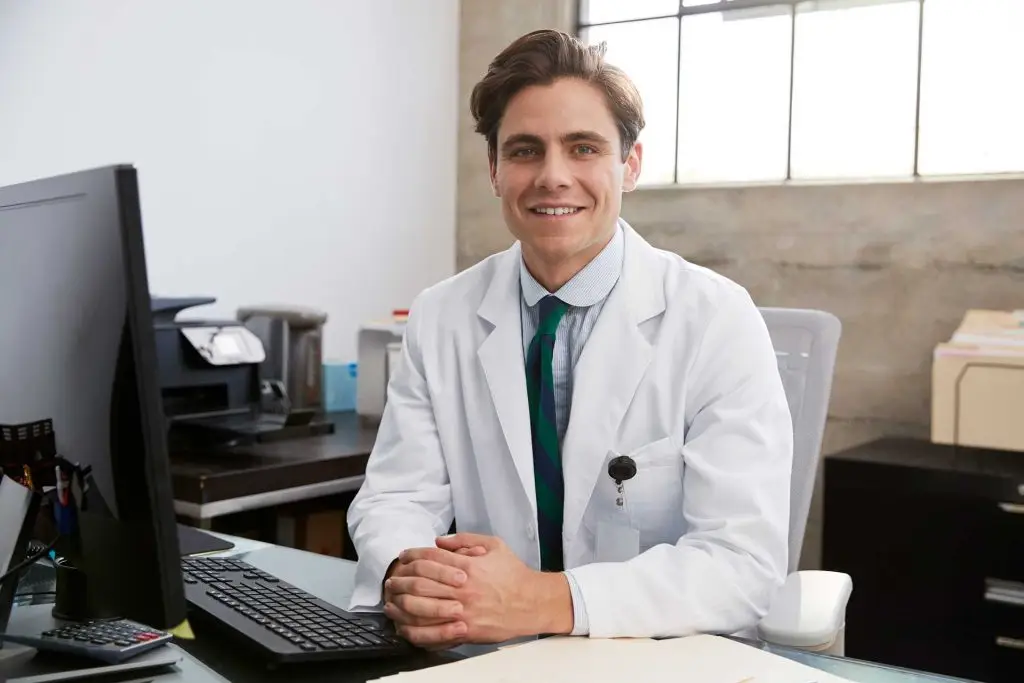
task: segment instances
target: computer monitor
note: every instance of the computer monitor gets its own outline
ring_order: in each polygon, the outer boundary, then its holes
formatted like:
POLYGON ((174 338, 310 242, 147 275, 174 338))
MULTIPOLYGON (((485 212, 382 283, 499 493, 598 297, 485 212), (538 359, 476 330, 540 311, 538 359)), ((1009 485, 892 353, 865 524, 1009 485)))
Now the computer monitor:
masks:
POLYGON ((51 420, 58 454, 65 460, 91 466, 97 488, 111 510, 108 516, 94 510, 80 513, 81 564, 93 598, 103 611, 166 630, 184 622, 186 612, 164 422, 159 388, 136 169, 120 164, 0 188, 0 425, 51 420))

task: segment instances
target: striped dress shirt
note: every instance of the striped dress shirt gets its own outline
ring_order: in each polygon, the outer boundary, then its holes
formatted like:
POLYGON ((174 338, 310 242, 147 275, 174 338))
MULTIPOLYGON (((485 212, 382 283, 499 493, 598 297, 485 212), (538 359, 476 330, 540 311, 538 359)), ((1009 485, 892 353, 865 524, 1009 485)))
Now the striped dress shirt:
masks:
MULTIPOLYGON (((621 276, 624 250, 622 229, 619 225, 612 239, 604 249, 571 279, 553 294, 570 306, 557 327, 553 355, 553 370, 556 424, 559 442, 561 446, 569 422, 573 385, 573 371, 607 298, 621 276)), ((540 299, 550 294, 528 271, 525 262, 521 261, 520 268, 522 333, 525 358, 538 325, 540 299)), ((572 571, 566 573, 572 597, 574 616, 573 635, 586 635, 589 631, 587 612, 572 571)))

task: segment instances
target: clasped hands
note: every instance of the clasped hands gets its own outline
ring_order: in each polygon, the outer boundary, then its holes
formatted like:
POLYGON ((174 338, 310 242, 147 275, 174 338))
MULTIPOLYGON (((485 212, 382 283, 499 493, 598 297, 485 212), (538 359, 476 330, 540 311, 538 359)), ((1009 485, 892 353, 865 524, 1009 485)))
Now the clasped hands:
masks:
POLYGON ((444 649, 464 643, 496 643, 519 637, 549 633, 569 633, 572 629, 572 606, 566 579, 562 574, 542 573, 527 567, 499 538, 475 534, 459 533, 438 538, 434 548, 417 548, 404 550, 390 568, 384 586, 384 612, 396 625, 399 635, 415 645, 429 649, 444 649))

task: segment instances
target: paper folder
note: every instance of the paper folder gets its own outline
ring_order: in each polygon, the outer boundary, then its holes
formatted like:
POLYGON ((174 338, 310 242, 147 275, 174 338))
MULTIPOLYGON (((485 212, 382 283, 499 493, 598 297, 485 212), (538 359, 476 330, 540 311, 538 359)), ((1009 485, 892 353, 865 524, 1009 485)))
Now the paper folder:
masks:
POLYGON ((401 673, 376 680, 385 683, 537 683, 541 681, 578 681, 582 683, 619 683, 626 682, 662 683, 847 683, 851 682, 743 643, 719 636, 697 635, 689 637, 663 640, 641 639, 597 639, 570 637, 554 637, 521 644, 491 653, 423 670, 401 673))

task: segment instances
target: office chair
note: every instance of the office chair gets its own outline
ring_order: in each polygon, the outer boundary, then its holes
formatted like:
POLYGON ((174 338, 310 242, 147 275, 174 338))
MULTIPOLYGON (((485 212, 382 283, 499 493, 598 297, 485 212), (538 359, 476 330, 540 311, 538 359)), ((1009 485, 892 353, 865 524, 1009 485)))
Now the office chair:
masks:
POLYGON ((768 613, 758 626, 759 636, 766 642, 843 656, 846 606, 852 589, 852 578, 845 573, 820 571, 797 571, 817 473, 831 390, 836 355, 841 332, 841 322, 833 315, 823 311, 801 309, 761 308, 777 357, 781 376, 792 416, 794 433, 789 546, 789 573, 785 585, 777 595, 768 613))

